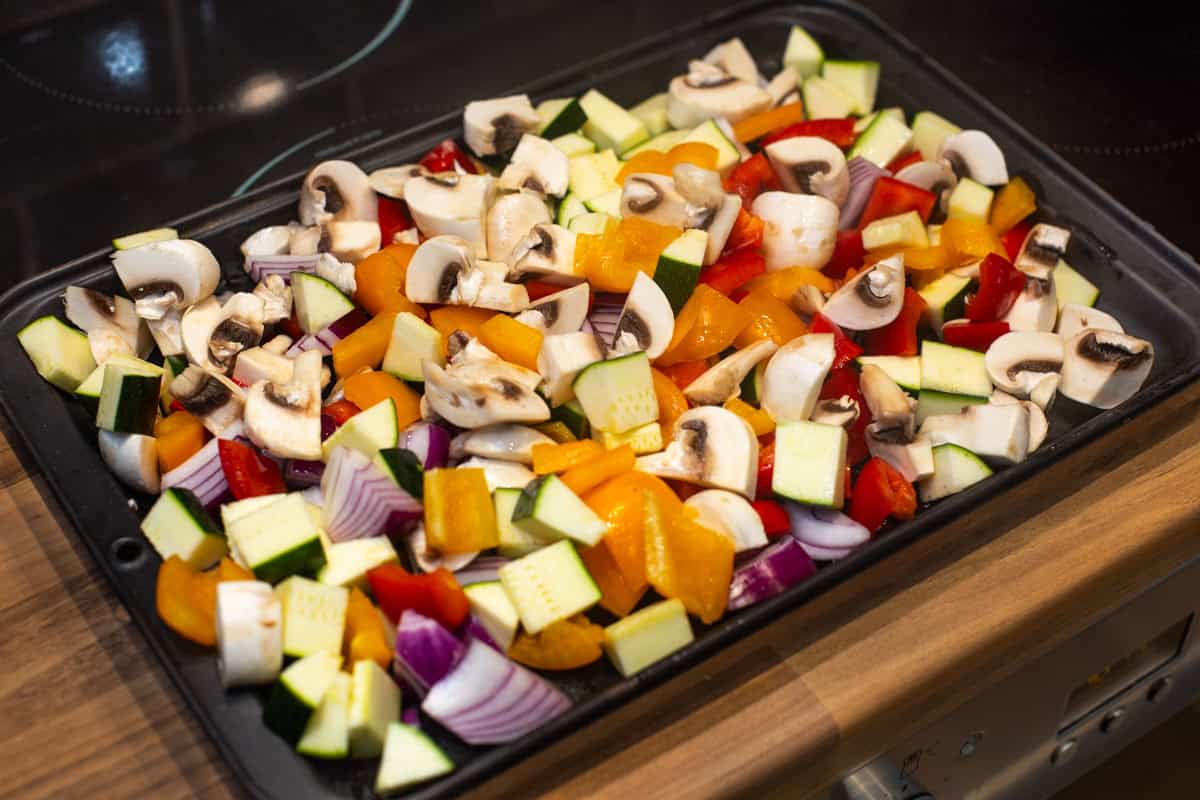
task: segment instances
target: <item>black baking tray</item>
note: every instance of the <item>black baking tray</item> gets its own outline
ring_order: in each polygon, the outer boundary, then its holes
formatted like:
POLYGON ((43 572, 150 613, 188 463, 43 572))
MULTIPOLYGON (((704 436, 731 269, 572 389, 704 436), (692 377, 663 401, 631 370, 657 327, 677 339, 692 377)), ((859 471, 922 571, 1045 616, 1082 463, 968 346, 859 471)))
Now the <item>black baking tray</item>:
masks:
MULTIPOLYGON (((720 40, 740 35, 768 75, 777 71, 790 24, 803 24, 834 57, 873 59, 883 64, 878 107, 900 105, 910 112, 930 108, 966 127, 987 130, 1005 151, 1011 172, 1025 177, 1037 190, 1041 217, 1073 230, 1068 260, 1102 288, 1100 306, 1114 313, 1131 333, 1152 341, 1157 359, 1145 387, 1125 405, 1103 413, 1060 399, 1052 409, 1050 438, 1030 459, 928 509, 782 595, 701 630, 694 644, 625 681, 604 662, 553 679, 576 702, 570 712, 517 742, 496 748, 470 748, 428 721, 423 722, 458 766, 454 774, 405 795, 422 798, 448 797, 485 780, 542 747, 573 732, 919 538, 955 520, 1101 434, 1122 424, 1195 378, 1200 370, 1200 266, 1071 166, 870 13, 850 3, 826 1, 801 6, 759 1, 698 19, 519 89, 538 99, 579 93, 594 85, 620 103, 631 104, 665 88, 667 81, 720 40)), ((128 493, 105 469, 96 450, 94 424, 74 400, 40 380, 16 340, 16 331, 41 314, 61 314, 60 294, 71 283, 115 293, 120 288, 109 266, 108 251, 97 251, 25 282, 0 297, 0 402, 66 513, 174 681, 242 783, 256 798, 370 797, 376 762, 318 762, 301 758, 260 724, 260 699, 252 692, 225 693, 219 686, 212 651, 194 646, 167 630, 154 611, 154 590, 158 559, 139 536, 138 521, 152 498, 128 493)), ((299 174, 170 223, 184 236, 206 242, 217 256, 231 285, 245 280, 237 245, 254 229, 293 218, 299 174)), ((413 161, 433 143, 460 133, 460 116, 452 113, 344 155, 369 169, 413 161)))

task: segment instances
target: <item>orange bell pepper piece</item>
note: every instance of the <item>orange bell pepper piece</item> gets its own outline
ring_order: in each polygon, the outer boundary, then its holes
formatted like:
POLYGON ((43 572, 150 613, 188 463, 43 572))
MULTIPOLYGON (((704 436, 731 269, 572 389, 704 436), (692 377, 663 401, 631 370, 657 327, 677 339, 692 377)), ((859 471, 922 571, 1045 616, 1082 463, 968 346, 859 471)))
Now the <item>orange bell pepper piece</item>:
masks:
POLYGON ((739 398, 730 398, 723 407, 746 420, 750 425, 756 436, 762 436, 772 433, 775 429, 775 423, 772 417, 766 412, 747 403, 739 398))
POLYGON ((630 586, 606 543, 602 541, 594 546, 578 550, 580 557, 589 573, 601 591, 600 605, 618 617, 627 616, 636 606, 649 586, 643 581, 640 588, 636 589, 630 586))
POLYGON ((427 547, 439 553, 450 554, 468 553, 495 547, 499 544, 497 523, 489 489, 482 469, 470 468, 447 468, 429 470, 424 473, 423 492, 425 528, 427 547))
POLYGON ((377 369, 381 364, 391 339, 396 314, 391 312, 379 314, 333 346, 332 351, 334 370, 338 376, 343 377, 350 375, 364 368, 377 369))
POLYGON ((998 234, 989 225, 961 219, 949 219, 943 225, 941 231, 940 246, 944 247, 952 254, 957 266, 981 259, 991 252, 1007 259, 1007 253, 998 234))
POLYGON ((634 469, 636 458, 633 448, 626 443, 566 471, 560 477, 565 485, 577 494, 582 494, 612 478, 634 469))
POLYGON ((209 437, 207 431, 197 418, 185 410, 179 410, 157 421, 154 428, 158 461, 161 472, 165 473, 180 465, 202 448, 209 437))
POLYGON ((711 145, 700 142, 682 142, 673 146, 666 154, 674 165, 686 163, 710 170, 715 170, 719 157, 717 150, 711 145))
POLYGON ((480 326, 479 341, 506 361, 536 371, 538 367, 538 358, 544 337, 542 332, 522 323, 504 314, 498 314, 480 326))
POLYGON ((581 614, 549 625, 536 635, 520 632, 508 650, 509 657, 518 662, 537 669, 560 671, 579 668, 599 660, 602 655, 601 643, 604 639, 604 629, 592 623, 581 614))
MULTIPOLYGON (((659 421, 665 438, 670 438, 675 422, 689 407, 688 403, 679 386, 666 374, 662 371, 652 368, 651 372, 654 389, 657 397, 659 412, 659 421)), ((707 364, 703 362, 696 362, 704 365, 704 369, 700 370, 692 379, 693 380, 707 370, 707 364)), ((669 369, 678 370, 687 366, 686 362, 669 369)))
POLYGON ((231 580, 254 580, 245 569, 224 557, 218 566, 205 572, 198 571, 177 556, 170 556, 159 568, 156 583, 156 608, 159 616, 167 626, 186 639, 205 646, 216 646, 216 587, 219 582, 231 580))
POLYGON ((655 476, 636 471, 632 471, 612 479, 584 494, 582 499, 609 527, 601 542, 609 551, 623 579, 628 591, 640 595, 646 588, 644 523, 643 502, 645 493, 653 494, 663 506, 682 508, 682 502, 667 484, 655 476))
POLYGON ((1003 234, 1036 211, 1037 206, 1035 193, 1021 177, 1013 177, 997 194, 990 213, 989 225, 997 234, 1003 234))
POLYGON ((659 254, 682 233, 681 229, 657 224, 637 217, 626 217, 615 225, 610 225, 603 234, 578 236, 576 240, 575 265, 586 277, 594 290, 614 292, 629 292, 638 272, 644 272, 653 278, 659 254))
POLYGON ((652 493, 644 493, 644 526, 646 573, 649 582, 662 597, 679 599, 687 610, 707 624, 713 623, 723 615, 726 607, 733 570, 734 544, 726 534, 708 529, 688 517, 683 511, 662 503, 652 493))
POLYGON ((733 126, 735 138, 740 142, 745 143, 754 141, 774 130, 802 122, 804 118, 803 105, 799 102, 794 102, 753 115, 741 121, 733 126))
POLYGON ((636 154, 622 165, 615 178, 616 183, 623 186, 625 180, 631 175, 640 173, 647 174, 671 175, 674 163, 667 153, 653 150, 647 150, 636 154))
POLYGON ((449 337, 460 329, 472 337, 478 338, 483 324, 499 313, 495 311, 464 306, 443 306, 429 312, 429 322, 442 336, 443 354, 447 353, 449 337))
POLYGON ((358 587, 351 587, 346 612, 343 642, 343 652, 348 665, 360 660, 372 660, 386 670, 390 670, 393 656, 393 650, 389 643, 386 629, 381 614, 368 597, 358 587))
POLYGON ((748 293, 737 305, 748 314, 751 320, 736 338, 733 344, 740 349, 762 339, 770 339, 781 346, 806 333, 807 326, 786 303, 777 298, 768 289, 759 289, 748 293))
POLYGON ((658 360, 657 364, 667 366, 685 361, 701 360, 716 355, 731 345, 737 336, 751 320, 751 316, 731 300, 704 284, 699 284, 678 315, 673 336, 668 348, 658 360))
POLYGON ((683 390, 711 367, 707 360, 698 360, 668 365, 658 365, 654 368, 670 379, 678 389, 683 390))
POLYGON ((425 310, 419 305, 409 300, 405 294, 405 283, 408 266, 417 245, 394 242, 355 264, 355 302, 373 316, 382 313, 407 311, 423 319, 427 316, 425 310))
POLYGON ((562 472, 585 463, 604 454, 605 450, 598 442, 588 439, 556 444, 536 443, 531 449, 533 471, 538 475, 543 475, 562 472))
POLYGON ((353 375, 345 379, 343 389, 346 400, 361 409, 367 409, 389 397, 394 401, 399 429, 403 429, 420 419, 420 395, 402 381, 389 373, 374 371, 365 371, 353 375))
POLYGON ((834 280, 818 270, 801 267, 793 267, 768 273, 755 277, 742 287, 748 293, 764 288, 781 301, 790 304, 797 290, 804 285, 812 285, 826 293, 832 292, 835 287, 834 280))

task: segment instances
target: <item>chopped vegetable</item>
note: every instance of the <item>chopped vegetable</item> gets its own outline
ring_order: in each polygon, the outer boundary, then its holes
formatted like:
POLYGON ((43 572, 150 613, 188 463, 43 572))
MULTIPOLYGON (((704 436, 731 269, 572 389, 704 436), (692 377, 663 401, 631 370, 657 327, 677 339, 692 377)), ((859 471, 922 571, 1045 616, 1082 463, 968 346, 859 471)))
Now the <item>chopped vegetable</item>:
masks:
POLYGON ((849 516, 872 532, 877 531, 889 517, 900 520, 912 519, 916 510, 916 496, 912 485, 884 460, 876 457, 871 459, 860 473, 854 484, 849 516))
POLYGON ((555 623, 545 628, 535 635, 520 632, 508 651, 509 658, 532 668, 554 671, 577 669, 599 660, 602 656, 601 644, 604 640, 604 629, 588 621, 585 617, 579 615, 555 623))
POLYGON ((456 468, 452 469, 433 469, 425 472, 423 493, 425 527, 427 546, 439 552, 449 554, 469 553, 498 546, 499 542, 496 519, 483 469, 456 468))
POLYGON ((398 622, 405 610, 412 609, 438 622, 449 629, 456 629, 465 621, 470 609, 468 600, 451 572, 441 567, 426 575, 414 575, 395 564, 375 568, 368 573, 368 580, 372 594, 383 613, 393 622, 398 622))

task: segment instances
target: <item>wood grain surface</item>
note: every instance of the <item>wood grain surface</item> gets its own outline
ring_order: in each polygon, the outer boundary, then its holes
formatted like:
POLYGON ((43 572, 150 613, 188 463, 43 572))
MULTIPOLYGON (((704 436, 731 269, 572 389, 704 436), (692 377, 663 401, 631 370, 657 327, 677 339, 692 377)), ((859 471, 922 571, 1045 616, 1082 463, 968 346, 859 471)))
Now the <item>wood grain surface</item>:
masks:
MULTIPOLYGON (((800 797, 824 786, 1070 636, 1143 587, 1200 553, 1200 419, 1200 392, 1193 387, 951 526, 928 537, 690 671, 482 786, 474 797, 800 797)), ((0 653, 0 748, 5 753, 1 797, 239 797, 239 789, 101 576, 28 458, 13 448, 7 421, 0 419, 0 653)))

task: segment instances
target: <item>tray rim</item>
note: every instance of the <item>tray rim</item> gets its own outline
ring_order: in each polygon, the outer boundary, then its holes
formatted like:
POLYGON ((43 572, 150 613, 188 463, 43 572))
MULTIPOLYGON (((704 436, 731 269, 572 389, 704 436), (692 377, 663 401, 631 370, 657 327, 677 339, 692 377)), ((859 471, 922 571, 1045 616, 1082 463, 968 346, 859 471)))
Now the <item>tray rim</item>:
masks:
MULTIPOLYGON (((479 785, 526 759, 534 750, 581 729, 742 639, 912 542, 954 523, 971 504, 990 501, 1118 426, 1135 420, 1150 408, 1200 377, 1199 354, 1118 408, 1102 411, 1021 463, 996 474, 988 481, 941 503, 901 529, 823 570, 811 579, 722 623, 727 626, 719 635, 704 638, 634 676, 578 701, 568 713, 514 743, 488 749, 447 777, 404 794, 407 799, 448 796, 479 785)), ((660 33, 654 34, 511 90, 533 94, 650 48, 658 43, 743 18, 802 5, 823 8, 851 18, 913 56, 931 76, 983 114, 998 120, 1019 143, 1070 182, 1072 191, 1085 196, 1139 237, 1162 267, 1186 280, 1190 278, 1180 264, 1200 274, 1196 261, 1009 116, 868 9, 848 0, 823 0, 802 4, 776 0, 749 0, 660 33)), ((22 417, 4 386, 0 384, 0 404, 68 519, 140 629, 142 635, 240 783, 256 797, 271 797, 216 726, 213 710, 202 702, 138 608, 127 595, 127 588, 99 542, 83 533, 87 524, 67 499, 67 492, 54 478, 51 454, 35 446, 33 432, 17 421, 22 417)), ((295 202, 294 187, 305 172, 299 171, 166 223, 193 238, 233 222, 235 218, 276 210, 295 202)), ((96 263, 113 251, 103 247, 24 280, 0 295, 0 321, 5 327, 30 304, 43 302, 45 292, 77 278, 100 276, 108 266, 96 263)), ((451 111, 343 153, 340 157, 352 159, 380 152, 401 141, 412 148, 457 118, 460 113, 451 111)))

